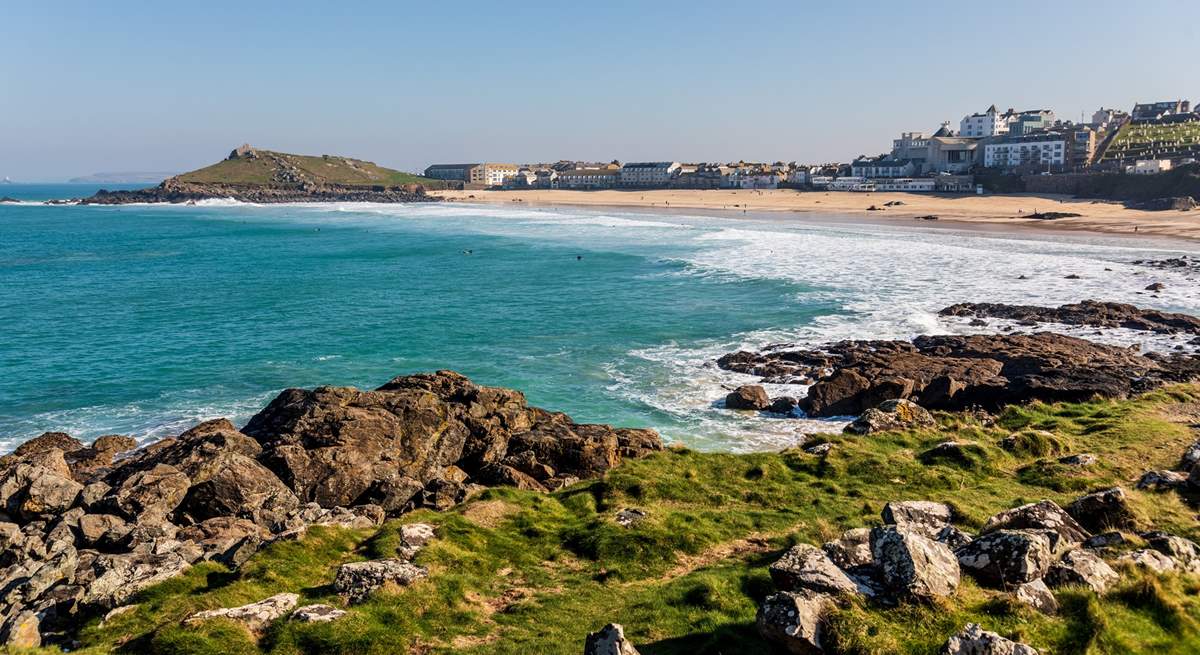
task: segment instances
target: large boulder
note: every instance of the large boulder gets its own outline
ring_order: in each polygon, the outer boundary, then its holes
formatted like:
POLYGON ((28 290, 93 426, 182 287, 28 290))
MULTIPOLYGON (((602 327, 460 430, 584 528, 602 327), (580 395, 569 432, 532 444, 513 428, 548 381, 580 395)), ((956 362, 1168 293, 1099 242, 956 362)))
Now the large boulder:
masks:
POLYGON ((979 533, 984 534, 1001 530, 1051 530, 1057 533, 1068 543, 1079 543, 1091 536, 1089 532, 1070 515, 1054 502, 1049 500, 1044 500, 1001 512, 989 518, 979 533))
POLYGON ((388 584, 408 586, 429 576, 427 569, 396 558, 342 564, 338 569, 333 585, 334 590, 348 599, 351 604, 361 603, 374 591, 388 584))
POLYGON ((584 655, 640 655, 635 647, 625 638, 623 626, 610 623, 596 632, 588 634, 585 641, 584 655))
POLYGON ((219 618, 231 620, 244 625, 252 634, 261 634, 272 623, 290 613, 298 605, 299 595, 294 593, 281 593, 251 604, 229 608, 222 608, 202 611, 192 614, 183 621, 184 625, 196 625, 208 620, 219 618))
POLYGON ((1038 655, 1038 651, 1028 645, 1006 639, 995 633, 983 630, 979 624, 968 624, 963 630, 949 638, 940 651, 941 655, 1038 655))
POLYGON ((1066 511, 1082 525, 1093 532, 1100 532, 1110 529, 1137 529, 1137 518, 1129 503, 1128 494, 1120 487, 1113 487, 1087 494, 1075 500, 1066 507, 1066 511))
POLYGON ((936 421, 926 409, 907 399, 887 400, 873 408, 868 409, 843 430, 849 433, 863 435, 886 431, 906 430, 936 427, 936 421))
POLYGON ((1045 574, 1054 560, 1050 542, 1045 535, 1033 531, 999 530, 981 536, 956 552, 959 564, 981 581, 987 584, 1008 588, 1013 587, 1039 579, 1045 574))
POLYGON ((736 410, 754 410, 759 411, 768 409, 771 405, 771 400, 763 387, 758 385, 744 385, 737 388, 726 396, 725 401, 726 408, 736 410))
POLYGON ((951 523, 952 511, 948 505, 935 502, 919 501, 894 501, 886 503, 881 513, 881 517, 885 525, 894 525, 903 530, 912 531, 931 539, 937 539, 938 535, 951 523))
POLYGON ((960 581, 959 563, 954 554, 948 547, 916 532, 908 531, 892 526, 871 529, 872 553, 884 584, 894 595, 917 600, 929 600, 954 594, 960 581))
POLYGON ((1076 549, 1066 553, 1050 567, 1044 578, 1051 587, 1080 586, 1088 588, 1097 593, 1103 593, 1108 587, 1119 579, 1119 575, 1100 557, 1090 550, 1076 549))
MULTIPOLYGON (((568 416, 527 406, 523 395, 513 390, 478 386, 456 372, 441 372, 398 377, 374 391, 332 387, 311 390, 291 389, 282 393, 242 429, 264 448, 259 459, 305 502, 317 502, 324 507, 376 503, 392 514, 422 503, 427 490, 450 484, 462 487, 461 482, 448 479, 449 471, 464 471, 472 477, 490 464, 521 473, 520 480, 538 480, 523 470, 534 471, 546 480, 536 484, 549 487, 565 476, 595 477, 617 465, 623 457, 638 457, 663 447, 655 432, 575 423, 568 416)), ((462 494, 450 494, 450 503, 457 502, 462 494)))
POLYGON ((824 652, 822 644, 825 616, 833 606, 832 597, 809 591, 777 593, 766 598, 756 614, 756 625, 759 633, 765 640, 774 644, 792 655, 817 655, 824 652))
POLYGON ((83 603, 107 610, 127 603, 129 599, 142 590, 173 577, 190 568, 191 564, 185 557, 176 552, 159 553, 131 553, 116 555, 103 555, 96 557, 89 572, 91 580, 87 582, 83 603))
POLYGON ((260 548, 269 535, 267 531, 250 520, 228 516, 210 518, 177 531, 176 537, 181 540, 188 540, 199 546, 202 552, 202 559, 217 561, 233 567, 240 566, 260 548))
POLYGON ((1122 554, 1117 560, 1157 573, 1164 573, 1175 571, 1178 567, 1175 561, 1167 555, 1159 551, 1151 549, 1137 549, 1122 554))
POLYGON ((166 464, 157 464, 148 469, 137 472, 125 480, 115 491, 115 501, 118 508, 130 519, 137 520, 145 515, 157 517, 165 517, 174 511, 184 499, 190 486, 190 479, 176 467, 166 464))
POLYGON ((1014 599, 1045 614, 1051 615, 1056 614, 1059 608, 1057 600, 1044 580, 1038 579, 1017 586, 1013 591, 1014 599))
POLYGON ((783 556, 769 567, 769 573, 776 587, 783 591, 809 590, 814 592, 835 595, 853 595, 857 593, 857 585, 819 548, 806 544, 798 544, 785 552, 783 556))
POLYGON ((78 499, 84 487, 72 478, 61 449, 47 448, 28 451, 0 474, 0 511, 21 521, 26 522, 57 515, 71 508, 78 499))

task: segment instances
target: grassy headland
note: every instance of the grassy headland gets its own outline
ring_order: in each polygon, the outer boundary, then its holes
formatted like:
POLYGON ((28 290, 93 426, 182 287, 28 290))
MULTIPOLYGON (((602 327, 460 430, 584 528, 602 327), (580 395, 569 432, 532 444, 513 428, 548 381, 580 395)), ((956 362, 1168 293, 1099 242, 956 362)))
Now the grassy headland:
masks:
MULTIPOLYGON (((1176 386, 1132 400, 1011 407, 992 425, 966 414, 940 414, 938 428, 863 437, 832 436, 833 450, 821 457, 799 451, 738 455, 674 449, 624 464, 604 477, 547 495, 497 487, 446 513, 416 512, 401 521, 436 524, 439 534, 415 560, 430 569, 430 579, 398 592, 380 592, 342 619, 328 624, 278 623, 258 642, 236 624, 213 620, 198 628, 180 626, 180 620, 196 610, 245 604, 284 591, 300 593, 303 602, 341 603, 330 586, 338 563, 392 556, 398 544, 397 520, 375 530, 313 529, 304 540, 270 545, 236 572, 209 562, 141 594, 134 610, 80 629, 83 653, 454 653, 580 653, 584 635, 610 621, 623 623, 630 638, 645 655, 770 652, 753 627, 757 606, 772 590, 766 567, 793 542, 822 543, 849 528, 879 524, 882 505, 891 500, 936 500, 952 505, 959 526, 972 531, 999 510, 1045 498, 1064 504, 1088 489, 1123 484, 1143 525, 1194 539, 1199 536, 1194 510, 1180 494, 1133 491, 1132 484, 1145 469, 1172 467, 1196 436, 1188 426, 1200 420, 1200 386, 1176 386), (923 463, 917 454, 948 437, 977 444, 964 461, 923 463), (628 506, 647 510, 648 519, 627 529, 614 522, 614 513, 628 506), (1066 467, 1056 462, 1061 453, 1096 453, 1100 462, 1090 467, 1066 467), (1022 435, 1008 451, 998 446, 1002 438, 1022 435)), ((832 615, 830 653, 930 653, 968 621, 1053 653, 1185 653, 1200 650, 1200 579, 1171 574, 1160 577, 1125 569, 1121 583, 1102 595, 1075 588, 1058 589, 1059 616, 1045 616, 965 579, 957 595, 938 604, 882 608, 855 600, 832 615)))
POLYGON ((421 184, 433 188, 441 188, 440 181, 386 168, 370 162, 332 155, 311 156, 290 154, 264 150, 255 150, 255 156, 231 157, 209 166, 177 176, 178 181, 195 184, 263 185, 279 183, 281 174, 292 173, 297 179, 313 183, 352 186, 400 186, 410 184, 421 184))

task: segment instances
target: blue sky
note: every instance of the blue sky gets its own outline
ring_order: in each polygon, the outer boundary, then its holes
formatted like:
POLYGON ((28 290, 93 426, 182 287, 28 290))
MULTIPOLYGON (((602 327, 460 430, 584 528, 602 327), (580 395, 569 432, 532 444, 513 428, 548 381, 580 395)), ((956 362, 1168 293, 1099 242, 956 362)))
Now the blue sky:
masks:
POLYGON ((1200 100, 1200 2, 1006 2, 811 3, 807 2, 404 3, 400 2, 213 2, 175 6, 161 2, 0 2, 0 174, 23 180, 55 180, 101 171, 186 170, 213 162, 243 141, 287 152, 348 154, 411 171, 436 161, 599 159, 770 160, 827 161, 883 152, 900 130, 927 130, 987 107, 1050 108, 1066 119, 1105 105, 1127 108, 1134 102, 1182 97, 1200 100))

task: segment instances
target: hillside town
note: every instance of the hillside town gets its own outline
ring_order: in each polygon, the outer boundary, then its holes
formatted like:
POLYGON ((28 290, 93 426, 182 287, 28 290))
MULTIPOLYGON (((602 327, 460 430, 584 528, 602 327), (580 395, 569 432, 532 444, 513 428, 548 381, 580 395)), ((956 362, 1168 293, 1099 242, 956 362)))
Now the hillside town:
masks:
POLYGON ((689 163, 674 161, 630 162, 563 161, 533 164, 498 163, 434 164, 426 168, 423 175, 468 189, 563 189, 579 190, 632 189, 765 189, 788 188, 845 191, 890 191, 960 193, 983 192, 986 181, 1001 176, 1124 174, 1153 176, 1200 160, 1200 111, 1194 111, 1188 99, 1135 104, 1130 112, 1100 107, 1087 122, 1060 120, 1051 109, 1000 110, 994 105, 963 117, 956 128, 946 121, 934 132, 902 132, 887 151, 875 156, 860 156, 847 163, 801 164, 794 162, 689 163))

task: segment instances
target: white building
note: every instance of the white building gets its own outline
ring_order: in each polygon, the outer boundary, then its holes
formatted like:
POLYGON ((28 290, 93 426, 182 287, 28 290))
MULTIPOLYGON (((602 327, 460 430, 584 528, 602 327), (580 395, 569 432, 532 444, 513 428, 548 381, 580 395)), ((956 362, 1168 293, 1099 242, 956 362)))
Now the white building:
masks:
POLYGON ((981 138, 1006 134, 1008 130, 1008 121, 1005 115, 999 112, 993 104, 985 112, 969 115, 963 118, 960 123, 959 137, 974 138, 981 138))
POLYGON ((778 184, 788 178, 784 173, 763 168, 737 167, 729 171, 728 175, 723 180, 723 188, 742 189, 773 189, 778 188, 778 184))
POLYGON ((633 188, 651 188, 666 187, 670 181, 678 172, 681 166, 679 162, 640 162, 626 164, 620 169, 619 186, 633 188))
POLYGON ((828 184, 827 189, 835 191, 872 191, 876 188, 874 184, 871 180, 858 176, 846 176, 842 177, 838 177, 828 184))
POLYGON ((1162 173, 1172 169, 1172 164, 1171 160, 1165 159, 1160 160, 1137 160, 1132 170, 1132 174, 1143 175, 1152 175, 1162 173))
POLYGON ((1067 141, 1062 134, 1050 132, 1006 139, 993 143, 989 143, 984 146, 984 166, 988 168, 1011 169, 1026 167, 1060 168, 1066 165, 1068 156, 1067 141))
POLYGON ((808 177, 808 181, 809 185, 815 188, 828 188, 833 182, 835 178, 830 175, 813 175, 810 173, 808 177))
POLYGON ((916 166, 911 161, 894 159, 889 156, 882 156, 877 158, 866 158, 855 160, 852 164, 852 175, 867 178, 903 178, 913 176, 916 172, 916 166))

